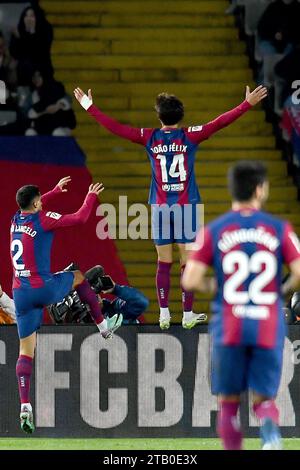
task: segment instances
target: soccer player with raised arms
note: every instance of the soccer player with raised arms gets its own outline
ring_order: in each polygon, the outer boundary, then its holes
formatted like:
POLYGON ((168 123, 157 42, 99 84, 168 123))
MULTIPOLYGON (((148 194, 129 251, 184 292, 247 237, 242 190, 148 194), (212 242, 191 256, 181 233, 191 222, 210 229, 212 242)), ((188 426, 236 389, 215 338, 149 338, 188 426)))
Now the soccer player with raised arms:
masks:
MULTIPOLYGON (((100 124, 114 134, 138 144, 145 146, 151 164, 152 176, 149 199, 152 215, 152 233, 158 256, 156 282, 157 295, 160 308, 159 322, 162 329, 169 329, 171 316, 169 308, 170 273, 173 260, 173 244, 177 244, 180 252, 181 277, 184 271, 190 242, 194 241, 197 227, 197 205, 201 201, 194 170, 195 153, 200 143, 211 136, 219 130, 229 125, 267 96, 267 89, 260 85, 251 93, 248 86, 246 90, 246 98, 240 105, 206 124, 183 128, 178 127, 184 116, 184 105, 176 96, 163 93, 157 96, 156 103, 156 111, 161 124, 161 128, 152 129, 148 128, 135 128, 122 124, 103 113, 93 103, 92 93, 89 89, 87 96, 79 87, 74 90, 75 97, 86 111, 100 124)), ((183 289, 182 293, 183 315, 182 326, 189 329, 206 318, 206 315, 193 313, 193 294, 183 289)))
POLYGON ((212 318, 210 327, 212 338, 212 392, 219 396, 219 408, 217 424, 217 431, 222 440, 224 448, 228 450, 239 450, 242 446, 242 433, 237 416, 242 392, 250 389, 253 393, 253 411, 260 421, 260 433, 264 450, 281 449, 281 440, 279 428, 279 412, 275 400, 280 383, 286 327, 283 309, 283 296, 297 287, 300 282, 300 243, 290 224, 265 212, 261 208, 268 195, 267 170, 261 162, 238 162, 229 172, 229 187, 233 199, 232 210, 212 222, 200 231, 197 237, 196 246, 187 263, 182 283, 185 289, 194 291, 216 292, 212 307, 212 318), (282 275, 283 263, 290 267, 291 276, 282 286, 282 275), (213 267, 216 278, 204 277, 209 266, 213 267))
POLYGON ((91 184, 82 206, 76 213, 64 215, 42 209, 60 195, 67 191, 66 186, 71 180, 70 176, 61 179, 53 190, 41 196, 39 188, 33 185, 28 185, 19 189, 16 196, 17 203, 20 209, 13 218, 11 228, 11 256, 13 268, 13 293, 20 344, 20 352, 16 367, 21 405, 20 420, 21 427, 24 432, 30 433, 34 431, 33 415, 29 397, 31 376, 36 342, 36 331, 40 328, 43 315, 43 307, 61 301, 72 289, 76 289, 82 302, 88 304, 90 308, 90 313, 99 330, 102 337, 107 338, 112 337, 112 332, 107 326, 107 322, 104 318, 96 295, 80 271, 51 273, 50 268, 52 243, 55 230, 65 227, 69 227, 83 224, 87 221, 95 205, 97 197, 104 188, 101 183, 91 184))

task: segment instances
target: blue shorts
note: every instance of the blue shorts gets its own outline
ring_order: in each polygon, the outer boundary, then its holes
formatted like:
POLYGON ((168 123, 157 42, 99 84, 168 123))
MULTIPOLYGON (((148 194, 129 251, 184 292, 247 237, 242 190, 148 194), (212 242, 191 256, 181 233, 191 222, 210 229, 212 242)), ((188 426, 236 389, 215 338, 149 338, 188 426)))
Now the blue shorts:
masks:
POLYGON ((13 296, 16 308, 16 315, 19 337, 24 338, 30 335, 40 328, 43 318, 43 309, 44 307, 60 301, 72 290, 74 279, 74 273, 70 272, 59 272, 61 273, 54 274, 50 280, 45 282, 44 287, 35 289, 31 288, 21 288, 13 290, 13 296))
POLYGON ((164 245, 176 243, 186 244, 194 242, 200 226, 200 217, 202 205, 200 204, 188 204, 181 206, 175 203, 173 206, 153 204, 151 207, 151 223, 152 235, 155 245, 164 245))
POLYGON ((246 390, 251 390, 271 399, 277 395, 281 377, 283 356, 283 346, 272 349, 262 348, 254 346, 235 346, 213 345, 212 354, 212 393, 216 395, 239 395, 246 390))

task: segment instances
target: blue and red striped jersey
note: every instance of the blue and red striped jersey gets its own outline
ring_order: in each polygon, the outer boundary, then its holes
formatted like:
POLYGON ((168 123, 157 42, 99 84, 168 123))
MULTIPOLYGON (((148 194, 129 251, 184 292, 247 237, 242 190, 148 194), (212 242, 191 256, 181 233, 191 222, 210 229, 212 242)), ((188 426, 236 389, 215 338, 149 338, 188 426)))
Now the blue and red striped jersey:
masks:
POLYGON ((152 176, 148 203, 153 204, 165 204, 169 205, 178 204, 182 205, 190 203, 198 203, 201 199, 196 181, 194 168, 195 156, 198 145, 193 143, 189 138, 189 134, 188 130, 183 128, 175 129, 162 128, 154 130, 146 145, 146 150, 151 164, 152 176))
POLYGON ((211 329, 215 342, 227 345, 256 345, 261 347, 272 348, 283 341, 285 333, 285 321, 283 311, 283 300, 281 292, 282 273, 284 264, 288 265, 300 257, 300 243, 290 224, 265 212, 251 209, 245 209, 238 211, 231 211, 209 224, 199 232, 197 239, 197 250, 192 254, 192 259, 213 267, 217 282, 217 291, 212 304, 212 314, 211 329))
MULTIPOLYGON (((43 287, 45 282, 51 278, 50 264, 51 260, 51 249, 54 235, 52 231, 49 231, 42 225, 48 215, 42 211, 34 214, 21 213, 20 211, 13 217, 11 228, 11 252, 14 276, 13 281, 13 288, 27 287, 36 288, 43 287)), ((57 216, 53 214, 51 217, 57 216)))
MULTIPOLYGON (((58 213, 42 210, 35 213, 29 213, 18 211, 12 219, 11 230, 11 258, 13 269, 13 289, 24 288, 40 288, 44 286, 45 282, 51 278, 51 250, 55 230, 63 227, 67 227, 85 223, 90 215, 97 199, 96 194, 89 193, 80 209, 75 214, 70 214, 62 215, 58 213)), ((62 192, 57 186, 54 190, 42 196, 42 200, 43 204, 47 204, 55 196, 62 192)))
POLYGON ((122 124, 105 114, 93 104, 88 108, 88 113, 99 123, 112 133, 138 144, 145 146, 151 164, 152 176, 149 198, 149 204, 163 204, 172 205, 176 203, 181 205, 200 202, 200 196, 195 176, 194 166, 196 150, 199 144, 221 129, 229 125, 249 110, 251 106, 246 99, 241 104, 206 124, 181 128, 170 128, 164 127, 160 129, 142 128, 137 128, 122 124))

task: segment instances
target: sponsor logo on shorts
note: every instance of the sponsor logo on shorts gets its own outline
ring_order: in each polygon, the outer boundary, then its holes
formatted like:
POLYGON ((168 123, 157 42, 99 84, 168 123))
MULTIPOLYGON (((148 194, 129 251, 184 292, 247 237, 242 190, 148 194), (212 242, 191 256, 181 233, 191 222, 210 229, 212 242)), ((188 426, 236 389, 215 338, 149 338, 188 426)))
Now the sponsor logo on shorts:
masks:
POLYGON ((232 311, 234 316, 238 318, 251 318, 255 320, 264 320, 268 318, 269 318, 270 314, 269 308, 265 306, 245 305, 235 305, 232 311))
POLYGON ((31 271, 29 270, 18 270, 16 271, 15 272, 15 276, 16 278, 23 277, 30 277, 31 275, 31 271))

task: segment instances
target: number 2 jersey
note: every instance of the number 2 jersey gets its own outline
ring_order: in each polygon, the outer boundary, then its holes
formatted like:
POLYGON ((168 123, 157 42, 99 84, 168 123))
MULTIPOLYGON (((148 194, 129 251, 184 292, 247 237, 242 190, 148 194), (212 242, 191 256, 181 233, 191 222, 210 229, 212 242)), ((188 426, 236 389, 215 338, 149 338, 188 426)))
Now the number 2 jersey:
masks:
POLYGON ((212 313, 211 330, 215 344, 236 345, 248 345, 272 348, 282 343, 285 335, 285 320, 283 312, 283 299, 281 293, 282 272, 284 263, 288 265, 300 257, 300 243, 290 224, 267 213, 250 209, 236 211, 230 211, 206 226, 197 236, 197 249, 192 255, 192 259, 213 267, 217 283, 217 291, 212 304, 212 313))
POLYGON ((159 129, 136 128, 122 124, 106 115, 94 105, 90 106, 87 111, 100 124, 111 132, 123 138, 146 147, 147 154, 151 164, 152 176, 149 198, 149 204, 161 204, 174 205, 195 204, 200 202, 200 195, 196 181, 194 169, 195 155, 199 144, 216 132, 232 123, 250 109, 251 105, 245 99, 243 103, 212 121, 203 125, 175 129, 166 127, 159 129))
MULTIPOLYGON (((88 194, 82 206, 76 213, 63 215, 53 212, 42 210, 36 213, 29 213, 18 211, 12 219, 11 230, 11 256, 13 268, 13 289, 26 288, 41 288, 52 278, 51 267, 51 253, 54 231, 60 228, 73 226, 85 223, 91 213, 97 199, 96 194, 88 194)), ((54 190, 47 193, 42 196, 42 204, 46 205, 63 192, 57 186, 54 190)))

